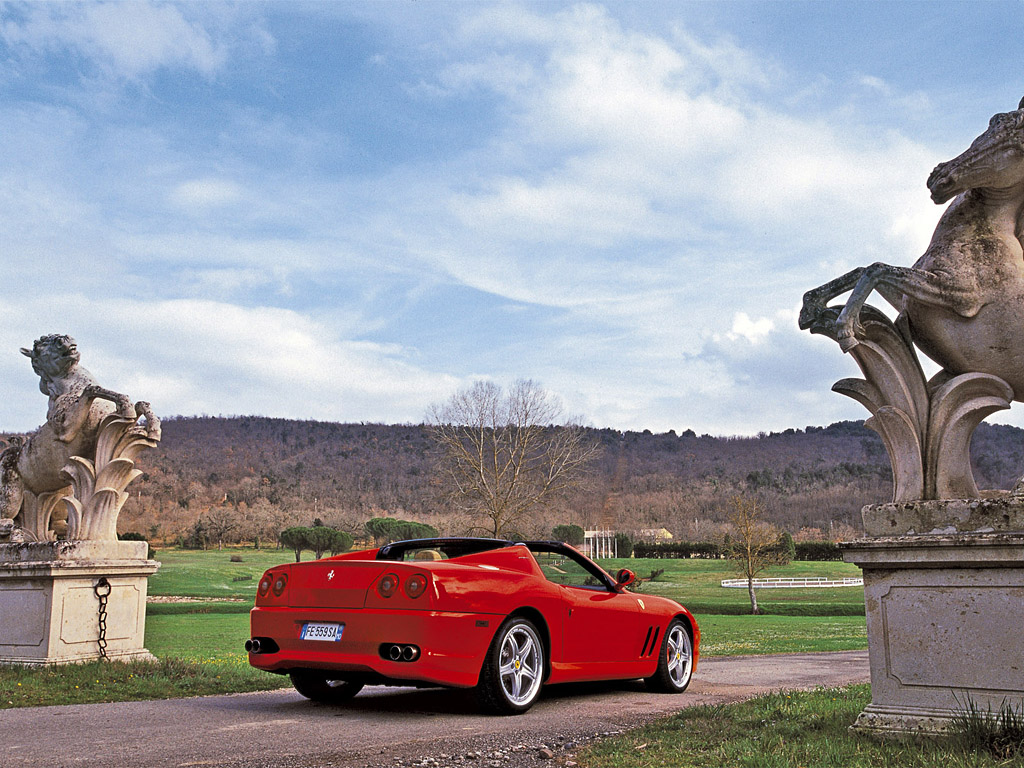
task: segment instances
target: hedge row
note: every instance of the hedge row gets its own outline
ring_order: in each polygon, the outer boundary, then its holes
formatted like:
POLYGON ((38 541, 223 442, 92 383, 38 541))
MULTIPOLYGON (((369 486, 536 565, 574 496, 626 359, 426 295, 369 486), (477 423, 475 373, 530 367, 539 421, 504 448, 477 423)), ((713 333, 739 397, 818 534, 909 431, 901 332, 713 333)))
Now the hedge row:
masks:
POLYGON ((667 543, 658 543, 636 542, 633 546, 633 556, 637 558, 674 559, 719 559, 725 556, 722 545, 711 542, 691 542, 680 541, 667 543))
MULTIPOLYGON (((680 542, 656 543, 636 542, 633 547, 633 556, 639 558, 668 559, 721 559, 726 557, 726 548, 722 545, 712 542, 680 542)), ((835 542, 796 542, 794 560, 813 561, 842 560, 842 553, 835 542)))

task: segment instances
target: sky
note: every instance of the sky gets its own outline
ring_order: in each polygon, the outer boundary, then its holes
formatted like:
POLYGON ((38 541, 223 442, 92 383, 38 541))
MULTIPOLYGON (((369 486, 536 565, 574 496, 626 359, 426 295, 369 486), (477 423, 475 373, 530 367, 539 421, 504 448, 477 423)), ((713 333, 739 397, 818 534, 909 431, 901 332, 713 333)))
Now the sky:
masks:
MULTIPOLYGON (((867 417, 861 406, 829 390, 833 381, 859 373, 834 342, 797 330, 802 292, 875 260, 910 266, 925 248, 942 208, 931 203, 924 183, 933 166, 962 152, 995 113, 1015 109, 1024 91, 1018 50, 1024 27, 1022 2, 504 2, 381 0, 376 2, 0 3, 0 431, 28 430, 44 422, 46 405, 22 348, 46 333, 68 333, 78 340, 83 365, 105 386, 151 402, 159 415, 254 415, 346 422, 420 423, 430 407, 477 380, 539 382, 585 425, 623 429, 741 435, 867 417)), ((1023 405, 991 419, 1024 426, 1023 405)))

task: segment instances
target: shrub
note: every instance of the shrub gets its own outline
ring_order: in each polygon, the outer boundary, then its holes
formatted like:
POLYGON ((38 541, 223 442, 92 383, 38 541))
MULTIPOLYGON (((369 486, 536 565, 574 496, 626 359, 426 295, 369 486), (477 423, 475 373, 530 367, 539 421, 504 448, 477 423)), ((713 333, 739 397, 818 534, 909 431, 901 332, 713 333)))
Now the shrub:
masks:
POLYGON ((552 536, 556 541, 560 541, 573 546, 581 546, 585 540, 585 530, 578 525, 572 524, 556 525, 552 530, 552 536))
POLYGON ((301 561, 301 554, 302 550, 311 548, 309 542, 308 537, 306 533, 309 529, 297 526, 288 528, 281 531, 279 535, 279 540, 282 546, 293 551, 297 562, 301 561))
POLYGON ((842 560, 842 551, 835 542, 823 541, 807 541, 795 543, 795 560, 810 561, 837 561, 842 560))
POLYGON ((626 558, 633 558, 634 542, 631 536, 624 532, 618 532, 615 534, 617 557, 626 558))
POLYGON ((638 558, 693 559, 721 559, 724 555, 723 547, 713 542, 695 542, 677 541, 679 542, 660 543, 636 542, 633 546, 633 556, 638 558))
POLYGON ((279 538, 281 545, 294 551, 297 563, 300 559, 302 550, 312 550, 318 560, 329 550, 333 555, 346 551, 354 544, 351 534, 322 525, 309 527, 294 527, 286 529, 280 533, 279 538))
POLYGON ((796 549, 794 540, 791 534, 784 531, 780 536, 778 541, 777 548, 778 560, 779 564, 784 565, 789 563, 796 558, 796 549))
POLYGON ((382 544, 402 540, 424 538, 436 538, 439 534, 438 530, 432 526, 416 522, 384 517, 375 517, 365 523, 364 527, 367 534, 372 537, 377 544, 382 544))

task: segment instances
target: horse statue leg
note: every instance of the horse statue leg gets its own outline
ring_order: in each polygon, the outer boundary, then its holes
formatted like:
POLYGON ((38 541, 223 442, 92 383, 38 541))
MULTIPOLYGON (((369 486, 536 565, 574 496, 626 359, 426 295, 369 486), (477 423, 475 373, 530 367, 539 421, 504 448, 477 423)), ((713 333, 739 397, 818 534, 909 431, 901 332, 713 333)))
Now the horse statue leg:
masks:
POLYGON ((21 444, 15 444, 0 453, 0 519, 13 519, 17 518, 21 510, 24 494, 24 486, 17 466, 21 450, 21 444))
POLYGON ((901 312, 906 299, 950 310, 964 317, 972 317, 980 310, 984 303, 976 282, 961 275, 952 275, 946 272, 935 272, 915 267, 899 267, 877 262, 867 267, 857 269, 805 294, 799 320, 801 330, 811 328, 818 321, 829 300, 850 289, 851 294, 835 322, 836 338, 842 350, 847 352, 858 344, 857 336, 860 331, 859 315, 870 294, 876 289, 884 299, 901 312))
POLYGON ((817 288, 809 290, 804 294, 802 307, 799 316, 798 322, 800 330, 807 330, 812 328, 818 323, 828 304, 832 299, 854 288, 858 283, 865 268, 857 268, 817 288))
POLYGON ((100 399, 107 400, 113 403, 117 406, 117 415, 123 418, 134 420, 138 416, 130 398, 126 395, 112 391, 96 385, 92 385, 87 387, 84 393, 89 399, 100 399))
POLYGON ((147 438, 158 441, 161 439, 161 424, 160 420, 153 412, 149 403, 145 401, 137 401, 134 407, 136 418, 144 417, 146 425, 146 434, 147 438))

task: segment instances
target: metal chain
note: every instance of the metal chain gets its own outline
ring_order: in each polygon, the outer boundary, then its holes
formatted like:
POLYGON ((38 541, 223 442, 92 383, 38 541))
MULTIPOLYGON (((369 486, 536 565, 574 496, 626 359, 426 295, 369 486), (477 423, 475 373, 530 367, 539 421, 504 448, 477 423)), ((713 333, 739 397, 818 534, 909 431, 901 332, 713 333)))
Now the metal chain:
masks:
POLYGON ((99 608, 98 621, 99 631, 98 638, 99 654, 102 659, 107 659, 106 621, 107 615, 107 601, 112 589, 112 588, 106 577, 101 577, 94 587, 94 591, 99 601, 99 608))

